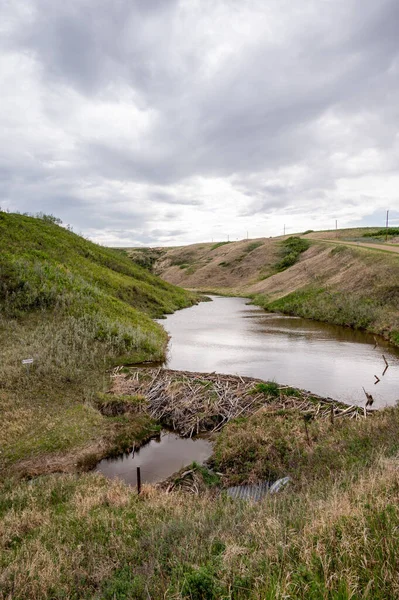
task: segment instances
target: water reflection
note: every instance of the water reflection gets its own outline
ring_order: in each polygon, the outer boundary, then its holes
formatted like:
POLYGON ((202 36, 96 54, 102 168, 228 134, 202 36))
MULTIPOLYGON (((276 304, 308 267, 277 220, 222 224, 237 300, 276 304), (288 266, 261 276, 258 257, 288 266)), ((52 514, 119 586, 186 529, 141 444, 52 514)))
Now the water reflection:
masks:
POLYGON ((380 339, 378 348, 374 348, 374 336, 347 328, 329 325, 295 317, 267 313, 258 307, 247 305, 247 300, 240 298, 214 298, 212 302, 205 303, 174 313, 161 322, 171 336, 167 365, 168 368, 203 372, 219 372, 257 377, 306 389, 318 394, 335 398, 350 403, 364 405, 366 399, 362 387, 374 396, 375 402, 373 408, 395 403, 399 398, 399 351, 380 339), (382 354, 386 356, 390 367, 382 377, 385 366, 382 354), (376 386, 374 374, 381 379, 376 386))
POLYGON ((162 481, 194 461, 200 464, 204 463, 210 456, 212 452, 212 445, 207 439, 199 438, 192 439, 180 437, 174 433, 163 431, 160 437, 154 439, 137 451, 116 458, 100 460, 95 470, 112 479, 119 478, 131 485, 137 485, 136 473, 138 465, 141 469, 141 482, 146 483, 154 483, 162 481))

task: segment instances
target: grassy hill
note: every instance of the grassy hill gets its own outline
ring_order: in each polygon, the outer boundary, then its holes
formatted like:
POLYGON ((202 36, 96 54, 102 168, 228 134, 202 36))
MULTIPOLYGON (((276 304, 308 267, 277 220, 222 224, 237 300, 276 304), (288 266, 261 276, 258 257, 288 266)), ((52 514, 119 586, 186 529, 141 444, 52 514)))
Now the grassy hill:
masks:
MULTIPOLYGON (((111 422, 94 409, 92 402, 96 392, 104 390, 109 379, 107 369, 121 361, 129 363, 163 359, 167 341, 167 334, 152 318, 192 304, 195 300, 194 295, 165 282, 130 261, 123 253, 98 246, 59 226, 50 217, 38 218, 0 212, 0 331, 1 351, 0 376, 0 408, 3 424, 0 430, 0 469, 25 460, 25 470, 41 471, 42 456, 52 456, 53 469, 70 468, 79 459, 71 455, 70 460, 65 459, 65 451, 77 452, 77 448, 100 452, 119 439, 122 445, 124 436, 128 437, 132 428, 141 431, 137 423, 111 422), (32 357, 35 361, 29 371, 20 361, 32 357)), ((153 425, 146 421, 144 429, 153 425)))
MULTIPOLYGON (((398 480, 399 408, 390 408, 366 418, 312 419, 296 408, 273 410, 269 397, 281 394, 277 383, 261 384, 266 406, 249 416, 231 420, 215 438, 214 473, 195 464, 174 480, 174 489, 144 485, 142 495, 119 481, 109 481, 97 473, 83 472, 101 456, 129 447, 154 434, 161 426, 139 408, 146 405, 144 397, 102 394, 110 384, 110 367, 116 364, 163 358, 167 334, 151 318, 193 303, 196 297, 161 280, 120 252, 97 246, 56 225, 51 218, 36 219, 0 212, 0 599, 94 599, 115 600, 161 598, 197 600, 368 599, 399 598, 397 536, 399 525, 399 491, 398 480), (231 500, 223 491, 223 481, 254 483, 271 471, 277 476, 291 475, 290 488, 258 503, 231 500), (112 400, 130 410, 115 416, 99 409, 112 406, 112 400), (29 371, 20 362, 29 356, 35 360, 29 371)), ((392 327, 392 315, 397 314, 397 257, 315 239, 309 244, 308 239, 259 240, 185 248, 141 252, 143 265, 182 276, 182 283, 197 275, 207 287, 221 285, 216 276, 224 272, 223 291, 258 294, 257 302, 288 302, 287 311, 316 310, 323 319, 342 298, 364 299, 346 315, 370 315, 369 309, 388 307, 387 326, 392 327), (330 303, 320 302, 330 295, 330 303)), ((207 388, 206 406, 214 403, 214 388, 207 388)), ((297 398, 298 391, 284 387, 285 393, 297 398)), ((125 367, 122 374, 129 378, 132 372, 125 367)), ((341 305, 331 318, 341 315, 341 305)))
POLYGON ((128 249, 127 252, 133 260, 146 260, 155 272, 168 281, 187 288, 251 297, 258 304, 270 310, 285 312, 332 323, 364 329, 382 335, 399 346, 399 245, 397 241, 397 229, 391 227, 386 245, 384 231, 373 228, 357 229, 307 233, 302 235, 239 241, 230 243, 198 244, 184 247, 148 250, 128 249))

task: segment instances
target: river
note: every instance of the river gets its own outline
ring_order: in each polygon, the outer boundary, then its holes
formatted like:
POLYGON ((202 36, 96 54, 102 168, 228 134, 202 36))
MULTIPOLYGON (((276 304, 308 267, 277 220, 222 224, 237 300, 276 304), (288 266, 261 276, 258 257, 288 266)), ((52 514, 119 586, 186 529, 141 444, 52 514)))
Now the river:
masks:
POLYGON ((300 318, 273 313, 267 313, 261 308, 248 304, 248 300, 241 298, 212 297, 212 302, 204 302, 190 308, 176 312, 159 321, 170 335, 166 367, 172 369, 205 372, 214 372, 251 376, 297 387, 350 404, 364 405, 366 399, 363 388, 374 397, 373 409, 394 404, 399 398, 399 350, 379 337, 377 348, 371 334, 300 318), (383 354, 390 365, 383 376, 385 364, 383 354))
MULTIPOLYGON (((212 302, 206 302, 177 312, 160 321, 171 337, 168 348, 167 367, 171 369, 204 372, 214 372, 251 376, 304 389, 351 404, 365 405, 364 389, 374 397, 373 409, 395 404, 399 397, 399 351, 380 338, 375 348, 374 335, 299 318, 270 313, 247 303, 246 299, 213 297, 212 302), (389 365, 386 370, 383 354, 389 365), (380 380, 376 384, 375 374, 380 380)), ((132 485, 136 485, 136 472, 138 465, 142 470, 142 482, 154 483, 161 481, 194 461, 202 463, 212 454, 212 444, 206 439, 183 439, 171 432, 163 431, 161 436, 137 451, 117 458, 102 460, 95 469, 110 478, 117 477, 132 485)))

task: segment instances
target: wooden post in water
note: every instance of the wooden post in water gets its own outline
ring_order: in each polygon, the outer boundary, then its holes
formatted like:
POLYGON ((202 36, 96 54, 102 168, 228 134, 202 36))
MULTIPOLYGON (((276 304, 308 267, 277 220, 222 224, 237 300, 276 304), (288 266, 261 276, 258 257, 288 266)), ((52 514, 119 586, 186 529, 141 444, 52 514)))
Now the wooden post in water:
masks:
POLYGON ((385 367, 384 372, 383 370, 382 376, 384 376, 389 366, 389 365, 384 355, 382 355, 383 358, 386 366, 385 367))
POLYGON ((138 496, 141 492, 141 474, 140 467, 137 467, 137 490, 138 496))

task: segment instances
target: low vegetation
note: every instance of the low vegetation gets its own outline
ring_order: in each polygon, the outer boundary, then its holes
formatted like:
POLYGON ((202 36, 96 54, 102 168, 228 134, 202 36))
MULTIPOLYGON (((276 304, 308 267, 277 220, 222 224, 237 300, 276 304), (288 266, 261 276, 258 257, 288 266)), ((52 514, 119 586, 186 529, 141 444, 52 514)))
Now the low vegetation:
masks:
POLYGON ((2 360, 0 364, 0 409, 2 416, 0 435, 0 472, 19 462, 23 471, 34 473, 46 467, 46 460, 40 460, 50 454, 55 458, 53 468, 72 469, 84 451, 102 453, 112 446, 113 440, 125 436, 131 426, 131 435, 137 434, 137 423, 126 414, 122 421, 104 416, 96 409, 94 401, 96 392, 105 390, 109 383, 108 369, 120 361, 129 363, 163 359, 167 341, 166 332, 151 318, 193 304, 194 296, 161 280, 131 262, 125 254, 98 246, 61 227, 48 217, 37 218, 0 212, 0 337, 2 348, 2 360), (33 363, 29 368, 22 364, 22 359, 33 358, 33 363))
POLYGON ((387 228, 383 228, 378 230, 374 232, 367 232, 363 234, 363 237, 368 238, 381 238, 399 236, 399 228, 395 227, 391 227, 387 228))
POLYGON ((135 249, 121 250, 124 254, 126 252, 130 259, 136 264, 146 269, 151 272, 154 272, 154 267, 158 261, 163 257, 164 251, 158 248, 148 248, 144 247, 135 249))
POLYGON ((298 260, 301 254, 307 250, 310 246, 310 242, 301 238, 294 236, 292 236, 282 242, 281 245, 282 250, 281 251, 282 256, 275 266, 275 271, 280 272, 286 269, 295 264, 298 260))
POLYGON ((214 250, 215 250, 220 247, 230 243, 231 242, 225 241, 223 242, 218 242, 212 245, 211 247, 211 251, 214 250))
POLYGON ((250 242, 246 247, 245 250, 246 253, 250 253, 259 248, 263 245, 263 242, 261 241, 250 242))
MULTIPOLYGON (((2 422, 0 436, 0 600, 92 599, 117 600, 159 598, 182 600, 320 600, 386 599, 399 597, 397 534, 399 527, 399 408, 393 407, 363 418, 356 409, 350 413, 338 410, 330 421, 330 407, 306 392, 269 382, 212 375, 167 374, 158 381, 149 369, 149 389, 134 383, 134 368, 113 369, 115 364, 163 359, 167 339, 164 330, 152 318, 193 303, 196 297, 156 278, 150 271, 158 268, 150 256, 144 270, 120 252, 96 246, 60 226, 55 219, 42 214, 40 219, 0 213, 0 411, 2 422), (194 464, 170 486, 144 486, 140 496, 130 487, 88 471, 102 456, 127 450, 160 433, 160 420, 174 424, 184 416, 187 433, 203 428, 216 430, 211 468, 194 464), (226 494, 226 486, 288 476, 292 479, 287 489, 258 503, 233 500, 226 494), (20 363, 28 356, 35 360, 29 367, 20 363), (156 403, 161 391, 170 400, 156 403), (111 373, 115 393, 109 393, 111 373), (198 403, 190 413, 190 399, 198 403)), ((293 237, 281 242, 246 242, 213 245, 214 262, 230 264, 214 272, 228 272, 223 285, 238 281, 248 267, 254 286, 263 285, 255 300, 264 307, 384 333, 399 345, 397 260, 344 247, 320 248, 293 237), (263 282, 257 282, 260 267, 272 276, 263 282)), ((175 265, 170 267, 184 277, 200 276, 210 285, 209 249, 202 244, 193 255, 174 248, 175 265)))
POLYGON ((290 314, 351 327, 358 329, 367 329, 377 318, 378 312, 381 307, 370 299, 363 299, 358 296, 350 297, 322 288, 310 287, 305 289, 293 292, 277 300, 269 301, 263 296, 258 296, 254 298, 255 303, 269 310, 290 314))
MULTIPOLYGON (((306 448, 301 421, 294 424, 301 452, 295 453, 295 441, 283 419, 279 420, 273 455, 283 473, 290 464, 288 445, 293 446, 294 457, 299 457, 300 470, 290 467, 294 478, 290 488, 257 504, 229 499, 224 493, 215 494, 216 478, 209 479, 209 490, 196 496, 180 490, 169 493, 145 485, 141 497, 120 482, 110 482, 97 474, 48 476, 37 479, 31 484, 7 480, 0 487, 0 598, 48 598, 100 598, 110 600, 160 598, 215 600, 220 598, 264 600, 338 598, 344 600, 367 598, 380 600, 399 597, 397 533, 399 525, 399 497, 397 451, 397 417, 390 411, 386 416, 370 420, 362 433, 359 422, 349 422, 333 431, 310 429, 312 447, 306 448), (326 436, 326 447, 316 436, 326 436), (301 472, 299 487, 294 476, 301 472)), ((228 440, 249 444, 251 448, 241 447, 252 476, 261 466, 262 446, 272 429, 268 426, 262 436, 264 414, 244 424, 244 437, 239 432, 239 423, 232 423, 219 445, 220 462, 227 461, 242 473, 246 470, 241 454, 226 445, 228 440), (255 433, 258 444, 254 447, 252 438, 255 433)))
POLYGON ((399 297, 399 287, 395 285, 386 287, 384 291, 380 290, 373 294, 366 295, 360 292, 346 295, 336 290, 322 287, 310 286, 291 293, 276 300, 271 299, 264 295, 256 295, 253 299, 254 303, 270 311, 290 314, 343 326, 370 331, 382 335, 388 339, 395 345, 399 346, 399 322, 397 305, 399 297))
POLYGON ((216 471, 222 471, 226 485, 235 485, 266 480, 274 481, 288 475, 293 479, 295 488, 299 490, 302 486, 308 487, 311 481, 327 479, 349 468, 370 466, 383 449, 388 456, 396 455, 399 451, 399 412, 396 408, 386 410, 365 420, 336 419, 333 424, 327 419, 318 419, 294 409, 273 411, 261 410, 249 417, 239 418, 228 423, 216 440, 213 462, 216 471))

